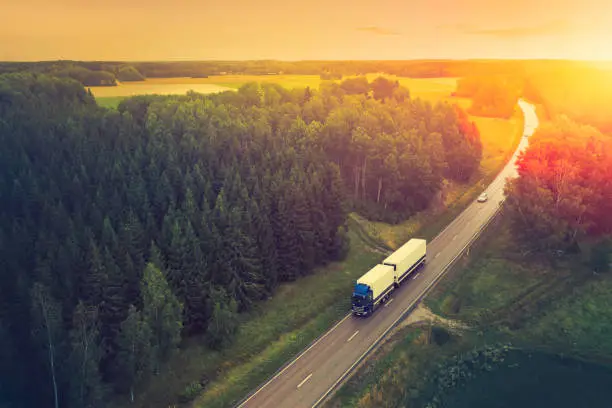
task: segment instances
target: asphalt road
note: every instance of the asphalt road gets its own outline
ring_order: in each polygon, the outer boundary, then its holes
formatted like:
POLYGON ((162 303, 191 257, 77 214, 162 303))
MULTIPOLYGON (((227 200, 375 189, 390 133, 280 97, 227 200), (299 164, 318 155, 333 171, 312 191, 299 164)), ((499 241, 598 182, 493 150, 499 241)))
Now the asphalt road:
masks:
MULTIPOLYGON (((289 408, 312 407, 318 405, 386 334, 421 299, 423 294, 435 284, 452 263, 484 228, 498 210, 501 203, 504 199, 503 189, 507 178, 516 176, 515 160, 520 152, 528 146, 528 137, 522 137, 519 146, 509 162, 498 176, 486 190, 489 198, 485 203, 474 202, 467 208, 435 238, 427 244, 427 265, 416 274, 406 279, 400 288, 393 292, 391 301, 377 310, 368 318, 358 318, 349 314, 299 355, 283 369, 242 403, 239 407, 252 408, 260 407, 289 408)), ((519 101, 525 120, 524 135, 530 136, 538 125, 538 120, 533 105, 519 101)), ((373 265, 364 265, 365 272, 373 265)), ((348 287, 346 297, 351 295, 348 287)))

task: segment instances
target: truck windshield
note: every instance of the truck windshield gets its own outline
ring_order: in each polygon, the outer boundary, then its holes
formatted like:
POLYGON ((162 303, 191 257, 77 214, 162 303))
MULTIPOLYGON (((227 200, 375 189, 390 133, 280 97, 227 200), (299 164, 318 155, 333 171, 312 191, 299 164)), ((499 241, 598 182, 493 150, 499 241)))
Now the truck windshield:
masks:
POLYGON ((364 306, 366 303, 366 297, 363 295, 357 294, 353 294, 353 299, 352 301, 354 305, 359 306, 364 306))

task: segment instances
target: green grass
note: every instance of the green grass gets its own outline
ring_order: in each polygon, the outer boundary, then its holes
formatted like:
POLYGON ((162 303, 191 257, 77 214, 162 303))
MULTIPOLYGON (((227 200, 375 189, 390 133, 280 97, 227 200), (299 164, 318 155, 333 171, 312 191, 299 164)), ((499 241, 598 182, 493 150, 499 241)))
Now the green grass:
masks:
POLYGON ((112 96, 110 97, 97 97, 96 100, 99 106, 105 107, 108 108, 116 109, 119 104, 122 100, 126 98, 125 96, 112 96))
POLYGON ((467 267, 458 266, 440 282, 425 300, 426 306, 439 315, 453 319, 457 318, 468 321, 476 319, 484 310, 497 310, 510 307, 524 295, 553 276, 545 263, 536 259, 523 258, 519 255, 515 260, 505 255, 519 251, 512 241, 511 234, 505 223, 497 219, 485 232, 477 244, 473 246, 469 255, 464 255, 462 261, 467 267))
POLYGON ((557 350, 561 350, 567 353, 601 361, 612 361, 612 277, 607 275, 593 277, 585 285, 578 287, 566 296, 555 300, 537 319, 530 320, 521 331, 521 338, 531 344, 548 345, 557 350))

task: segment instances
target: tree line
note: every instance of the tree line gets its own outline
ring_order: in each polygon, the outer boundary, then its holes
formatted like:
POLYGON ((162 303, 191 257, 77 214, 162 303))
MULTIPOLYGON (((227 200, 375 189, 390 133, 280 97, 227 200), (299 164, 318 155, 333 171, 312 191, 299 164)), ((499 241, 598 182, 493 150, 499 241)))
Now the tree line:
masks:
POLYGON ((20 406, 104 407, 110 393, 134 394, 135 385, 162 371, 163 364, 187 335, 202 334, 212 349, 224 346, 237 328, 237 316, 272 294, 280 283, 294 280, 331 261, 342 259, 348 248, 345 223, 349 203, 368 203, 400 213, 425 207, 444 176, 465 179, 477 167, 481 148, 477 131, 460 110, 444 105, 435 106, 410 98, 408 90, 382 78, 370 84, 364 78, 316 89, 287 90, 277 85, 253 83, 219 95, 141 96, 124 100, 116 111, 100 108, 77 81, 43 75, 22 73, 0 75, 0 195, 0 274, 0 401, 20 406))
POLYGON ((457 61, 449 60, 429 61, 419 60, 397 61, 298 61, 256 60, 254 61, 175 61, 141 62, 84 61, 4 62, 0 62, 0 73, 25 72, 42 73, 56 75, 60 73, 77 80, 86 86, 114 86, 116 80, 123 81, 143 80, 144 78, 197 77, 226 74, 263 75, 278 74, 307 75, 319 75, 322 79, 339 80, 347 76, 364 75, 368 73, 384 73, 404 77, 426 78, 445 77, 461 77, 470 75, 511 74, 516 75, 525 71, 524 65, 533 63, 521 61, 457 61))
POLYGON ((508 199, 507 206, 516 236, 539 250, 573 252, 585 250, 587 259, 595 270, 608 270, 610 261, 612 221, 612 139, 591 126, 579 124, 564 116, 559 116, 553 122, 543 124, 532 138, 528 150, 518 158, 518 169, 520 177, 510 182, 507 188, 508 199))
POLYGON ((322 85, 327 91, 314 96, 304 105, 303 118, 308 125, 323 123, 317 140, 330 160, 337 164, 353 206, 369 218, 393 223, 402 221, 411 215, 426 208, 440 188, 443 178, 466 182, 477 172, 482 155, 482 146, 478 130, 465 113, 456 107, 441 103, 432 105, 419 99, 412 99, 408 90, 400 86, 398 82, 379 77, 369 84, 365 77, 349 78, 340 84, 322 85))
POLYGON ((56 76, 62 78, 68 78, 73 79, 85 86, 116 86, 118 80, 123 82, 144 80, 145 76, 132 65, 124 63, 107 63, 64 61, 51 61, 49 62, 19 63, 0 63, 0 74, 7 73, 15 73, 30 72, 36 74, 43 74, 56 76))
POLYGON ((519 97, 521 96, 524 85, 524 80, 516 76, 494 75, 485 75, 477 76, 474 75, 461 78, 457 81, 457 88, 452 96, 471 98, 473 102, 467 112, 473 115, 485 117, 497 117, 507 119, 513 115, 519 97))

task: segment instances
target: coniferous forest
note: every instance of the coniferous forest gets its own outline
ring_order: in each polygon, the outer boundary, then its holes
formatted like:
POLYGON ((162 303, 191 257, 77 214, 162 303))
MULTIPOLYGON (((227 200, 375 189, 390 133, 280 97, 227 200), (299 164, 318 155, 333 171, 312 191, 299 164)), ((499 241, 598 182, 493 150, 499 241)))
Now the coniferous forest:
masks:
POLYGON ((348 211, 357 210, 374 218, 395 222, 427 207, 445 178, 466 182, 478 169, 482 152, 479 133, 463 111, 448 105, 433 105, 410 97, 409 91, 381 77, 370 84, 365 78, 325 84, 319 89, 287 90, 274 84, 247 84, 238 90, 215 95, 143 96, 124 100, 116 111, 98 107, 92 95, 76 80, 35 74, 15 73, 0 75, 0 361, 0 406, 103 407, 111 393, 132 394, 135 385, 160 372, 164 362, 185 338, 200 333, 211 348, 221 348, 237 329, 236 316, 274 293, 276 286, 313 272, 314 268, 344 257, 349 245, 345 223, 348 211))

